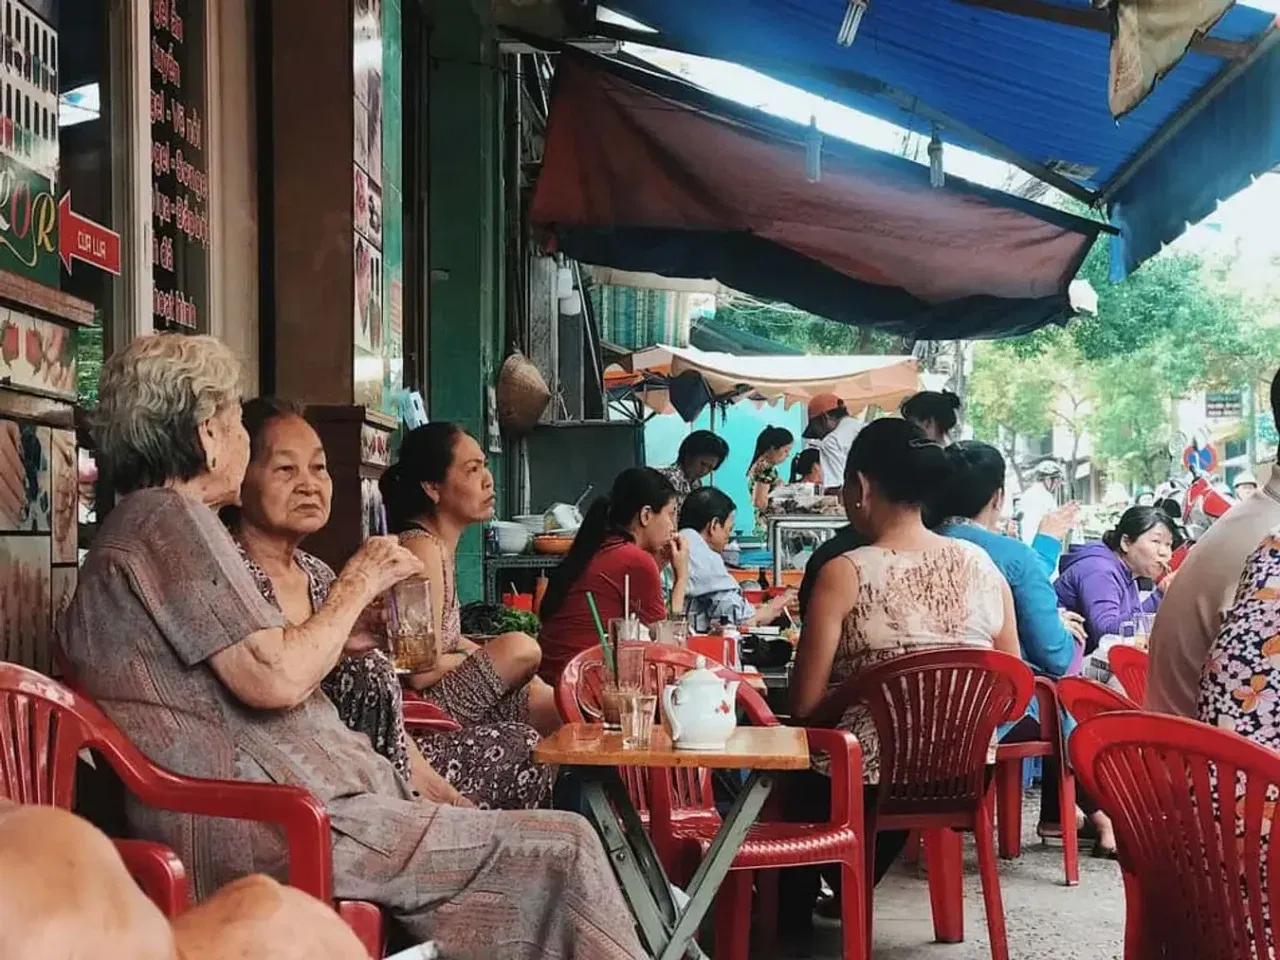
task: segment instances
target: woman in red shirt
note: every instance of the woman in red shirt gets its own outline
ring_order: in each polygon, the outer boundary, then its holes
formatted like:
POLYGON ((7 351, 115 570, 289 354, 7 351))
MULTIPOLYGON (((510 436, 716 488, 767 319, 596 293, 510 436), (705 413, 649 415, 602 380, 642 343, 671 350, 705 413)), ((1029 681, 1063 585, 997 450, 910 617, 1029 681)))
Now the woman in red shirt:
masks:
POLYGON ((577 654, 599 644, 599 637, 585 596, 592 593, 603 625, 623 616, 624 590, 629 577, 631 611, 646 625, 666 618, 667 610, 659 564, 671 563, 675 576, 670 609, 682 612, 688 573, 688 549, 677 534, 675 489, 663 475, 650 467, 625 469, 616 479, 609 495, 598 498, 590 508, 565 560, 552 573, 540 608, 542 657, 539 674, 547 683, 556 684, 566 664, 577 654))

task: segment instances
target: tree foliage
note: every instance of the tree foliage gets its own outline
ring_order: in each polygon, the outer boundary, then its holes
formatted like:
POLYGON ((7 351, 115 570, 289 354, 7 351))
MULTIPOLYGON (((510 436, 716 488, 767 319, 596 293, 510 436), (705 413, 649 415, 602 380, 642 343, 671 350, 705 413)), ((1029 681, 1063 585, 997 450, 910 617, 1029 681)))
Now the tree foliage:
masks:
POLYGON ((1121 283, 1109 283, 1109 242, 1103 238, 1091 251, 1080 273, 1098 291, 1098 314, 1075 319, 1065 328, 1049 328, 1027 336, 978 348, 970 385, 970 412, 978 434, 988 440, 1000 435, 995 426, 1031 437, 1043 435, 1055 404, 1040 395, 1057 370, 1059 394, 1067 381, 1087 397, 1087 414, 1083 419, 1093 443, 1092 458, 1122 480, 1153 484, 1166 476, 1177 401, 1200 390, 1241 389, 1270 376, 1280 356, 1280 328, 1271 322, 1278 305, 1269 299, 1251 301, 1225 285, 1226 265, 1207 264, 1196 254, 1174 251, 1155 258, 1121 283))
POLYGON ((851 327, 798 309, 787 304, 759 301, 740 295, 717 298, 716 320, 740 330, 766 338, 809 354, 834 355, 884 355, 904 352, 904 344, 901 338, 866 328, 851 327))

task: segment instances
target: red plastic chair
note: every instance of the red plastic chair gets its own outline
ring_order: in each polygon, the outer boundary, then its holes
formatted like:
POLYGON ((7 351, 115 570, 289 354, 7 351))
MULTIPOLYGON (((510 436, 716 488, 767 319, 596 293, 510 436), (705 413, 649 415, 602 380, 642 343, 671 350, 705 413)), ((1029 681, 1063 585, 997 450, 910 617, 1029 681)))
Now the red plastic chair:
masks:
MULTIPOLYGON (((125 788, 146 806, 176 812, 274 824, 282 829, 288 848, 288 880, 291 885, 325 902, 332 902, 332 870, 329 819, 324 807, 308 791, 292 786, 199 779, 175 774, 153 764, 89 699, 36 672, 12 663, 0 663, 0 797, 22 804, 44 804, 71 810, 78 753, 91 748, 104 758, 120 778, 125 788)), ((168 847, 134 841, 115 841, 128 867, 148 895, 171 917, 188 905, 185 872, 168 847)), ((339 903, 336 910, 348 921, 374 958, 383 956, 382 915, 374 904, 339 903)))
POLYGON ((406 696, 403 701, 403 715, 406 727, 410 731, 414 730, 440 732, 455 732, 461 729, 460 725, 439 707, 435 704, 421 699, 412 699, 406 696))
POLYGON ((847 680, 822 703, 815 715, 823 719, 839 718, 851 706, 864 703, 874 720, 880 745, 880 777, 876 810, 868 812, 868 836, 866 842, 867 905, 866 938, 871 943, 875 833, 882 830, 925 830, 936 938, 944 943, 963 940, 962 853, 957 830, 975 832, 993 960, 1008 960, 1006 930, 996 862, 992 795, 987 782, 987 757, 997 726, 1024 714, 1034 689, 1034 675, 1019 658, 996 651, 949 648, 894 658, 847 680))
POLYGON ((1132 646, 1117 644, 1108 649, 1108 665, 1128 696, 1139 705, 1145 703, 1149 660, 1147 652, 1132 646))
MULTIPOLYGON (((761 940, 773 941, 776 912, 776 869, 832 864, 842 866, 842 956, 847 960, 863 960, 870 947, 861 921, 865 915, 861 841, 863 822, 860 748, 855 738, 841 730, 805 730, 811 752, 825 751, 831 758, 832 816, 828 823, 796 823, 765 820, 752 826, 720 890, 716 906, 716 955, 731 960, 745 960, 749 953, 753 874, 758 872, 761 897, 761 940)), ((699 857, 706 852, 720 826, 707 771, 679 769, 645 783, 637 778, 623 778, 637 807, 649 798, 649 832, 669 874, 679 883, 691 876, 699 857)), ((566 722, 582 722, 581 702, 597 705, 603 673, 599 646, 576 656, 567 666, 556 689, 557 703, 566 722)), ((698 655, 691 650, 646 643, 647 662, 651 669, 646 681, 658 689, 694 667, 698 655)), ((739 682, 737 702, 753 725, 778 725, 778 721, 762 697, 745 682, 739 682)), ((741 674, 712 664, 723 678, 742 680, 741 674)))
POLYGON ((1189 720, 1156 714, 1127 712, 1098 716, 1082 724, 1071 736, 1070 755, 1081 782, 1113 821, 1126 895, 1125 959, 1140 960, 1157 957, 1202 960, 1262 960, 1275 956, 1274 924, 1280 907, 1280 851, 1268 841, 1280 785, 1280 754, 1230 732, 1189 720))
POLYGON ((1066 758, 1059 717, 1059 703, 1054 682, 1046 677, 1035 677, 1035 690, 1040 726, 1039 740, 998 745, 994 782, 996 792, 998 849, 1002 858, 1015 859, 1020 856, 1022 835, 1022 792, 1024 760, 1035 757, 1057 759, 1060 810, 1067 812, 1062 818, 1064 875, 1066 886, 1079 884, 1079 857, 1075 816, 1075 781, 1066 758))
POLYGON ((1079 725, 1100 714, 1119 711, 1141 711, 1141 706, 1122 694, 1093 679, 1081 677, 1067 677, 1058 681, 1058 697, 1065 710, 1079 725))

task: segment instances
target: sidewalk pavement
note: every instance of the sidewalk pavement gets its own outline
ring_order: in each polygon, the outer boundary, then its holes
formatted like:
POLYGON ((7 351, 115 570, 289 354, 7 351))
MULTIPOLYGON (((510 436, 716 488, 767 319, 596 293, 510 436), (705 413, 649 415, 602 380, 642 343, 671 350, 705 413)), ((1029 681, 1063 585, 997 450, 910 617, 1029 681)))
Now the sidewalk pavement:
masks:
MULTIPOLYGON (((1063 885, 1061 845, 1044 846, 1035 835, 1039 796, 1028 790, 1024 813, 1024 846, 1019 861, 1000 861, 999 868, 1011 960, 1121 960, 1123 952, 1124 898, 1119 868, 1114 861, 1090 859, 1090 847, 1081 846, 1081 884, 1070 888, 1063 885)), ((965 904, 965 942, 958 944, 935 944, 926 881, 918 868, 898 864, 876 890, 873 960, 988 960, 991 956, 972 836, 966 838, 965 904)), ((839 960, 838 931, 823 931, 811 951, 783 943, 768 960, 839 960)))

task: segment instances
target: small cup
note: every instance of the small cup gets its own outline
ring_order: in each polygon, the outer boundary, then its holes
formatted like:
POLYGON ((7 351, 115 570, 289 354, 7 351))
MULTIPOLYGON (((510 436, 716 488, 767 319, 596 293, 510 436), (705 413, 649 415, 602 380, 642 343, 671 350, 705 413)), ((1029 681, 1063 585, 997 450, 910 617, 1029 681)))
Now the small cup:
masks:
POLYGON ((429 670, 435 665, 438 653, 429 581, 413 578, 401 582, 391 589, 387 606, 388 618, 387 626, 388 646, 395 668, 402 673, 415 673, 429 670))
POLYGON ((642 690, 645 685, 645 668, 647 644, 633 642, 614 647, 614 655, 616 659, 616 674, 606 668, 606 683, 620 690, 642 690))
POLYGON ((628 618, 611 618, 608 623, 608 636, 615 649, 621 643, 639 642, 648 639, 644 628, 637 617, 633 616, 628 618))
POLYGON ((599 718, 605 731, 615 733, 621 731, 621 715, 622 703, 629 695, 634 694, 636 690, 626 691, 611 683, 601 688, 599 698, 599 718))
POLYGON ((622 696, 620 704, 620 724, 623 737, 623 749, 648 749, 650 745, 658 696, 654 694, 630 692, 622 696))
POLYGON ((671 618, 651 624, 650 631, 653 639, 657 642, 682 648, 686 646, 690 631, 688 621, 682 618, 671 618))

